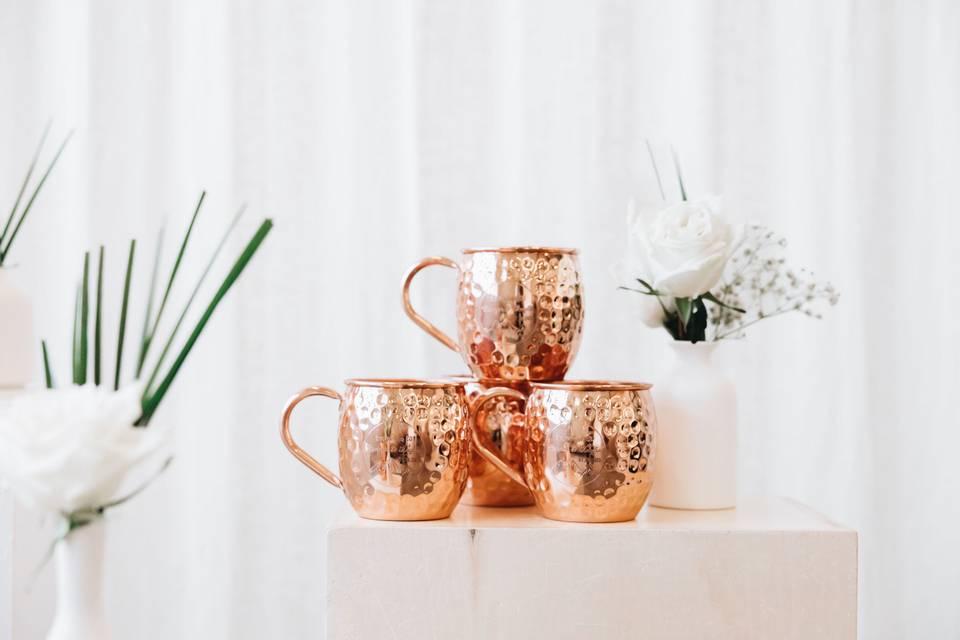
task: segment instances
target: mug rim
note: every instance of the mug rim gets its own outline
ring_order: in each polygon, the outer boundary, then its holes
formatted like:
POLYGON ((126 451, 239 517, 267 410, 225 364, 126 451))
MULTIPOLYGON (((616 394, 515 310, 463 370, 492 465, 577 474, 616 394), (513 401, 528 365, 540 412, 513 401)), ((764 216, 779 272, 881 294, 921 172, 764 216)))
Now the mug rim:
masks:
POLYGON ((535 246, 528 246, 489 247, 464 248, 460 251, 464 254, 485 253, 552 253, 577 255, 580 251, 574 248, 535 246))
POLYGON ((357 387, 392 388, 444 388, 464 386, 465 382, 459 382, 454 380, 438 379, 402 378, 350 378, 345 381, 345 385, 357 387))
POLYGON ((545 382, 531 381, 530 384, 533 389, 541 388, 555 390, 586 391, 608 391, 647 390, 652 389, 652 383, 605 380, 580 380, 565 380, 549 382, 545 382))

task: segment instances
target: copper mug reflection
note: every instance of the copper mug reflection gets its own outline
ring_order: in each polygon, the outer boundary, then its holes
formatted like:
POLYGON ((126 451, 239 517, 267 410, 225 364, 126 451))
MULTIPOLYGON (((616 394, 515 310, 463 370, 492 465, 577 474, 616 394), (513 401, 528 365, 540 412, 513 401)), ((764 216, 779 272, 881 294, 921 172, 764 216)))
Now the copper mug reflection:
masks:
POLYGON ((463 382, 402 379, 353 379, 347 381, 344 395, 326 387, 308 387, 290 399, 284 409, 281 422, 281 436, 285 445, 295 457, 333 486, 341 488, 360 517, 381 520, 426 520, 444 518, 450 515, 465 489, 472 446, 472 423, 475 410, 494 398, 513 390, 493 388, 484 391, 472 401, 468 401, 463 382), (340 405, 338 446, 340 476, 336 475, 298 446, 290 433, 290 418, 294 408, 302 401, 315 395, 337 399, 340 405))
POLYGON ((531 392, 526 401, 526 422, 523 451, 523 472, 519 473, 493 449, 475 437, 476 451, 506 475, 530 489, 541 512, 550 519, 580 522, 611 522, 631 520, 637 516, 652 488, 654 459, 656 452, 656 419, 648 384, 623 382, 572 381, 552 383, 533 383, 531 392))
POLYGON ((536 381, 562 379, 575 358, 581 340, 584 307, 580 268, 576 249, 529 247, 511 247, 495 249, 465 249, 460 263, 444 257, 427 257, 408 272, 403 285, 403 303, 407 315, 426 332, 463 357, 475 377, 482 380, 536 381), (424 267, 438 265, 458 270, 457 320, 458 340, 453 340, 414 310, 410 302, 409 287, 415 275, 424 267))
MULTIPOLYGON (((523 438, 525 419, 525 402, 513 397, 499 396, 477 406, 474 424, 476 434, 486 447, 499 450, 500 457, 518 471, 522 470, 523 438)), ((526 506, 534 504, 533 496, 525 486, 516 482, 486 460, 474 449, 470 457, 468 486, 460 502, 468 505, 498 507, 526 506)), ((449 378, 464 383, 468 398, 476 401, 489 387, 469 376, 454 375, 449 378)), ((521 382, 511 383, 501 382, 524 395, 529 392, 529 384, 521 382)))

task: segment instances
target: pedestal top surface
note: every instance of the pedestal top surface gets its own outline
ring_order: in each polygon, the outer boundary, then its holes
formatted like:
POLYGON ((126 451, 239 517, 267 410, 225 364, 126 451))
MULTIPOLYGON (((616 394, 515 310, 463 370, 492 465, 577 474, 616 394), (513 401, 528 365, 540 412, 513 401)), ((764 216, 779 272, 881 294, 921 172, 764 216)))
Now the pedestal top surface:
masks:
POLYGON ((349 505, 343 505, 338 516, 332 524, 330 529, 368 529, 421 527, 463 529, 554 529, 585 530, 590 529, 652 531, 768 532, 789 531, 826 532, 854 532, 809 508, 791 499, 775 497, 755 497, 742 500, 736 509, 709 511, 692 511, 645 507, 634 521, 620 523, 586 524, 553 521, 542 517, 534 507, 508 508, 496 508, 459 505, 449 519, 415 522, 398 522, 367 520, 356 515, 349 505))

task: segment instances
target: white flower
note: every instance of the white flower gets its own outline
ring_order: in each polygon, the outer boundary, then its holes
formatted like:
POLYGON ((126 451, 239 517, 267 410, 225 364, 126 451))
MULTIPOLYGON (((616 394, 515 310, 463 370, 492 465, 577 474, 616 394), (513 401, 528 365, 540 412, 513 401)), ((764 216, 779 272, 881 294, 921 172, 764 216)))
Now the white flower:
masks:
POLYGON ((741 230, 728 223, 721 214, 721 203, 719 197, 707 197, 699 200, 679 202, 658 211, 651 221, 641 216, 630 216, 631 270, 635 278, 642 278, 659 291, 671 297, 693 298, 708 292, 719 280, 726 264, 739 242, 741 230))
POLYGON ((121 497, 119 491, 128 472, 159 449, 165 440, 165 433, 154 426, 146 428, 132 426, 140 414, 141 384, 131 384, 116 392, 91 385, 28 393, 13 399, 0 413, 0 478, 26 506, 42 511, 69 514, 82 509, 95 509, 121 497))

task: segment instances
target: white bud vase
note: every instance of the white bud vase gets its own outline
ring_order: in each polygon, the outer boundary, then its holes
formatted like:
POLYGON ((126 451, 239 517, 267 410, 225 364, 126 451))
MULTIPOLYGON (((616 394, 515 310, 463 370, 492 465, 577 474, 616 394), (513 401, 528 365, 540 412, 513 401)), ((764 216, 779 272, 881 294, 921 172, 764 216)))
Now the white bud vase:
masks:
POLYGON ((735 387, 711 361, 717 343, 707 342, 694 343, 675 341, 671 343, 675 356, 675 363, 671 372, 652 389, 658 418, 658 446, 655 477, 650 504, 660 507, 697 510, 731 508, 736 506, 737 488, 737 415, 735 387))
POLYGON ((32 304, 26 293, 15 285, 8 269, 0 267, 0 389, 20 389, 27 385, 32 375, 34 358, 39 358, 39 346, 34 344, 32 322, 32 304))
POLYGON ((74 530, 63 540, 57 543, 56 554, 56 573, 57 595, 56 614, 46 640, 107 640, 110 636, 106 620, 103 596, 103 568, 105 525, 102 518, 74 530))

